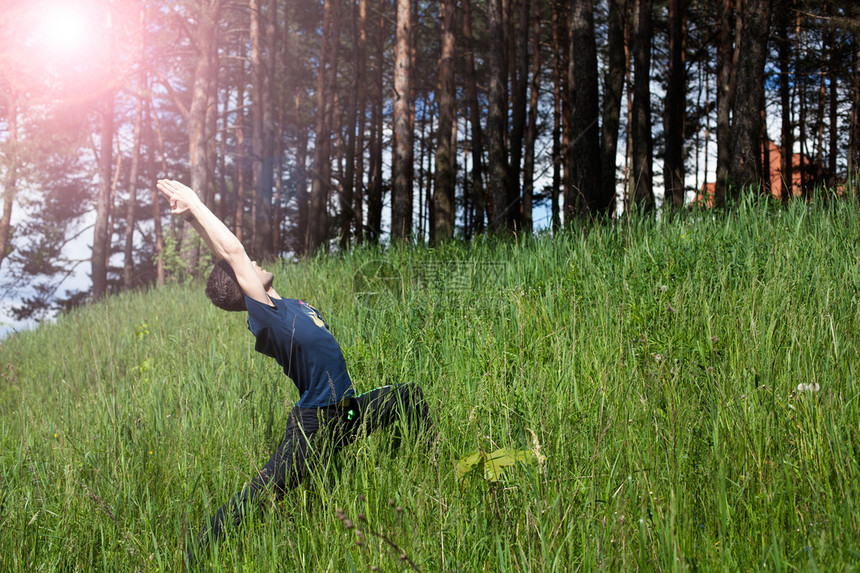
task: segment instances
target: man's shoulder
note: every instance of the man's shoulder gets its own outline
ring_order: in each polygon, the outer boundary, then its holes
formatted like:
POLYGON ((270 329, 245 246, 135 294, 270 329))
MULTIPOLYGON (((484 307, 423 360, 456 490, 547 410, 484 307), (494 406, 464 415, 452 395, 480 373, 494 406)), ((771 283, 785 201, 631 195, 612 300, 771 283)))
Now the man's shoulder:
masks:
POLYGON ((248 321, 250 329, 254 332, 258 329, 280 320, 284 309, 280 303, 280 299, 273 299, 273 306, 256 300, 245 295, 245 301, 248 314, 248 321))
POLYGON ((243 294, 244 298, 248 312, 250 313, 253 311, 269 309, 272 310, 277 306, 277 299, 270 299, 274 304, 275 306, 257 300, 253 298, 246 294, 243 294))
POLYGON ((273 305, 268 305, 255 300, 246 296, 246 304, 249 320, 254 320, 266 322, 273 321, 281 321, 287 319, 291 316, 308 314, 310 312, 318 313, 318 311, 311 306, 298 299, 291 299, 275 297, 271 298, 273 305))

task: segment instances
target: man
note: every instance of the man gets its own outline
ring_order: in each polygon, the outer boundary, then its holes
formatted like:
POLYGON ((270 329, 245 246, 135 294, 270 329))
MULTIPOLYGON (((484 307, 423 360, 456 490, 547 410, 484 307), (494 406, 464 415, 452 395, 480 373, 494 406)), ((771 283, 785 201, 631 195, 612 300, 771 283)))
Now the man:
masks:
POLYGON ((251 503, 270 487, 279 499, 288 490, 298 485, 323 451, 332 453, 355 438, 362 430, 368 432, 391 424, 402 416, 407 423, 418 425, 431 434, 435 433, 421 390, 417 385, 387 386, 356 396, 341 349, 318 310, 300 300, 281 298, 273 287, 273 275, 251 260, 240 241, 202 202, 192 189, 176 181, 159 180, 156 185, 170 203, 171 213, 183 216, 201 236, 218 259, 207 283, 206 294, 217 307, 230 311, 248 311, 248 327, 256 339, 255 350, 275 359, 297 386, 300 396, 288 417, 285 437, 281 445, 246 488, 218 510, 200 537, 200 548, 220 538, 227 519, 237 525, 251 503))

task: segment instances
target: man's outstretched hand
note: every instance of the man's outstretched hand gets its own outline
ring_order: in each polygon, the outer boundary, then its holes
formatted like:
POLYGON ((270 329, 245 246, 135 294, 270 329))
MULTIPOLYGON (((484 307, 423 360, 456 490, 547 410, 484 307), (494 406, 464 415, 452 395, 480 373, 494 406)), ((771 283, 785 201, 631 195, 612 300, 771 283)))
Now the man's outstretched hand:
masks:
POLYGON ((190 210, 192 205, 199 201, 197 194, 189 187, 177 181, 171 180, 157 180, 157 187, 162 194, 168 199, 172 214, 180 215, 186 217, 191 215, 190 210))

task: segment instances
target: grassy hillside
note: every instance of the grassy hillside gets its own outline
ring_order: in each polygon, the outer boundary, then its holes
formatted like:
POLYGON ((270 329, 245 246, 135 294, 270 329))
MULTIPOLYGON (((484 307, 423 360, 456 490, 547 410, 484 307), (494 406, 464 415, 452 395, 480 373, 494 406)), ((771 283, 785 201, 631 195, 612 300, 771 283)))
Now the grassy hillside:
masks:
MULTIPOLYGON (((261 509, 212 553, 209 570, 400 571, 413 562, 424 571, 619 569, 846 569, 860 562, 860 386, 860 250, 858 205, 838 202, 778 210, 766 205, 743 206, 729 215, 696 215, 664 222, 633 221, 506 243, 485 241, 436 249, 365 250, 275 268, 280 294, 306 300, 321 309, 341 342, 359 391, 404 380, 419 383, 432 403, 442 438, 438 467, 408 443, 393 457, 385 433, 351 446, 312 483, 261 509), (530 452, 541 464, 518 464, 493 483, 477 469, 458 481, 455 462, 469 454, 506 447, 530 452), (362 532, 345 528, 338 507, 362 532)), ((242 315, 227 315, 208 305, 199 283, 119 296, 0 342, 0 570, 180 570, 185 540, 198 532, 210 513, 249 480, 277 445, 296 392, 274 362, 256 354, 242 315)))

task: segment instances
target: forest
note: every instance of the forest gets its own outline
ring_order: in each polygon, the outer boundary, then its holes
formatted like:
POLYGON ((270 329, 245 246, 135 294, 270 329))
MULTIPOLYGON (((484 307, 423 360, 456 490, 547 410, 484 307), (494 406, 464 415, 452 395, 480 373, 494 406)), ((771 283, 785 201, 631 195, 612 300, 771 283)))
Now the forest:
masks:
POLYGON ((99 0, 56 3, 3 0, 0 27, 0 293, 21 302, 12 309, 16 318, 37 318, 113 293, 166 282, 206 266, 205 252, 181 220, 170 216, 153 183, 162 176, 187 182, 242 240, 252 256, 260 261, 342 251, 364 244, 435 244, 487 234, 506 236, 555 232, 575 222, 601 226, 635 211, 659 218, 684 209, 731 209, 744 194, 764 194, 778 201, 803 201, 822 191, 836 197, 857 193, 853 178, 860 164, 860 9, 854 1, 762 0, 246 0, 99 0), (83 271, 91 278, 87 289, 63 289, 64 280, 83 271))

